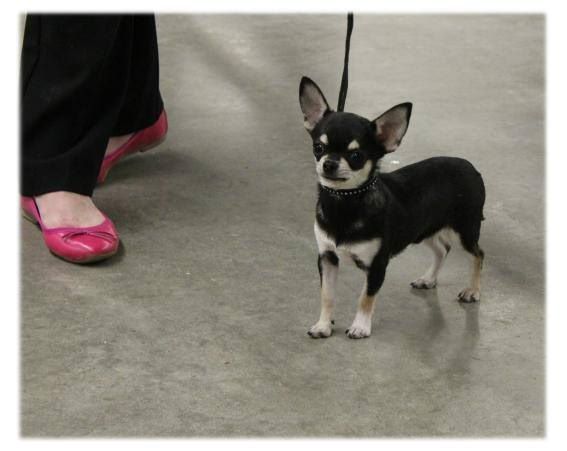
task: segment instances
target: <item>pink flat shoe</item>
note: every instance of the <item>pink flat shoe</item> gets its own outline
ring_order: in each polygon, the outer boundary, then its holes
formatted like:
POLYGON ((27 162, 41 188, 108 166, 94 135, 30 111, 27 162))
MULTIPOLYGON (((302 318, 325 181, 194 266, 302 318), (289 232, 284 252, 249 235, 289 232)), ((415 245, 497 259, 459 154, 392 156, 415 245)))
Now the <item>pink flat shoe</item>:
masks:
POLYGON ((46 228, 42 222, 38 208, 34 198, 21 196, 21 206, 25 218, 38 225, 42 233, 46 245, 51 252, 65 260, 74 263, 89 263, 105 259, 115 254, 118 250, 119 240, 118 234, 111 220, 105 215, 105 220, 100 224, 96 226, 80 228, 66 227, 46 228))
POLYGON ((144 129, 134 133, 128 141, 108 155, 104 157, 97 180, 98 183, 103 183, 110 169, 121 160, 124 156, 137 152, 143 152, 155 147, 164 141, 167 133, 168 127, 167 115, 164 109, 158 119, 154 124, 144 129))

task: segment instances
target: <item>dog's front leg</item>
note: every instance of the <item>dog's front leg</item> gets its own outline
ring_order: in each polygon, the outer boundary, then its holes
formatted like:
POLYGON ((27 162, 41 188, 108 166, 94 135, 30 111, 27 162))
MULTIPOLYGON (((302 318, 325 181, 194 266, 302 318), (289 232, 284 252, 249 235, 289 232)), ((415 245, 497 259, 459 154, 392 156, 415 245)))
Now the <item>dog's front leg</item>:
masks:
POLYGON ((357 312, 350 328, 345 331, 348 337, 356 339, 370 336, 372 324, 372 317, 374 310, 377 294, 384 280, 387 263, 388 262, 377 258, 372 264, 370 268, 367 272, 367 278, 359 299, 357 312))
POLYGON ((339 259, 335 253, 331 251, 326 251, 318 257, 318 266, 320 275, 321 287, 321 311, 319 321, 311 327, 308 333, 312 338, 324 338, 329 337, 332 333, 332 327, 333 323, 332 318, 334 308, 336 301, 336 283, 338 272, 339 259))

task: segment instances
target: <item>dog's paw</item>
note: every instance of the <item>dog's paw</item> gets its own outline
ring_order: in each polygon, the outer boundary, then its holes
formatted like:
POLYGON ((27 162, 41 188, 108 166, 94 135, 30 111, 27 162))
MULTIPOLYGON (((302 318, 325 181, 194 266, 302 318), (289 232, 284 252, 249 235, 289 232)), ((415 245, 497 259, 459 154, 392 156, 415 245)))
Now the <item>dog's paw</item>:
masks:
POLYGON ((371 336, 371 319, 369 316, 357 314, 350 328, 345 331, 345 333, 349 338, 354 339, 365 338, 371 336))
POLYGON ((463 290, 458 294, 458 299, 463 302, 468 303, 476 302, 480 300, 480 293, 479 291, 472 288, 467 288, 463 290))
POLYGON ((369 337, 371 335, 371 331, 370 328, 364 327, 355 326, 351 326, 350 328, 345 331, 345 333, 349 338, 353 339, 357 339, 369 337))
POLYGON ((331 336, 333 330, 332 327, 332 323, 328 322, 318 322, 311 327, 307 333, 311 338, 326 338, 331 336))
POLYGON ((437 283, 435 279, 430 279, 422 277, 421 277, 410 283, 412 284, 410 284, 412 288, 419 289, 431 289, 436 287, 436 283, 437 283))

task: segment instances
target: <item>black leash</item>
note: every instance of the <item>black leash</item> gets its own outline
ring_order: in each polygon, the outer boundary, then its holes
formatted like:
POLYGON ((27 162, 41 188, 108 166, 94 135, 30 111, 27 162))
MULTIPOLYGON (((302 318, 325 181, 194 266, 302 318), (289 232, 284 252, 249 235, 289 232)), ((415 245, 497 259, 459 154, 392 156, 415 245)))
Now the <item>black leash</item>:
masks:
POLYGON ((344 111, 348 86, 348 66, 350 47, 350 42, 353 26, 353 14, 351 11, 347 16, 347 32, 345 44, 345 51, 344 64, 338 102, 337 111, 340 112, 344 111))

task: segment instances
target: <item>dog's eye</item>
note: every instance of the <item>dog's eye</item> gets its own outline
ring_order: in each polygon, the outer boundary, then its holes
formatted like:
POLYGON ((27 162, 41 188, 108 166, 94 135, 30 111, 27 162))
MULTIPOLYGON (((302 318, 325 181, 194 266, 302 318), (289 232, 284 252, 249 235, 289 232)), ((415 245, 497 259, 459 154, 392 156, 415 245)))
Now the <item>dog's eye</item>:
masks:
POLYGON ((359 163, 362 159, 363 157, 361 153, 359 152, 353 151, 355 152, 350 152, 348 157, 351 162, 354 163, 359 163))
POLYGON ((320 156, 324 152, 324 148, 322 144, 317 142, 318 143, 314 143, 313 147, 313 151, 316 156, 320 156))

